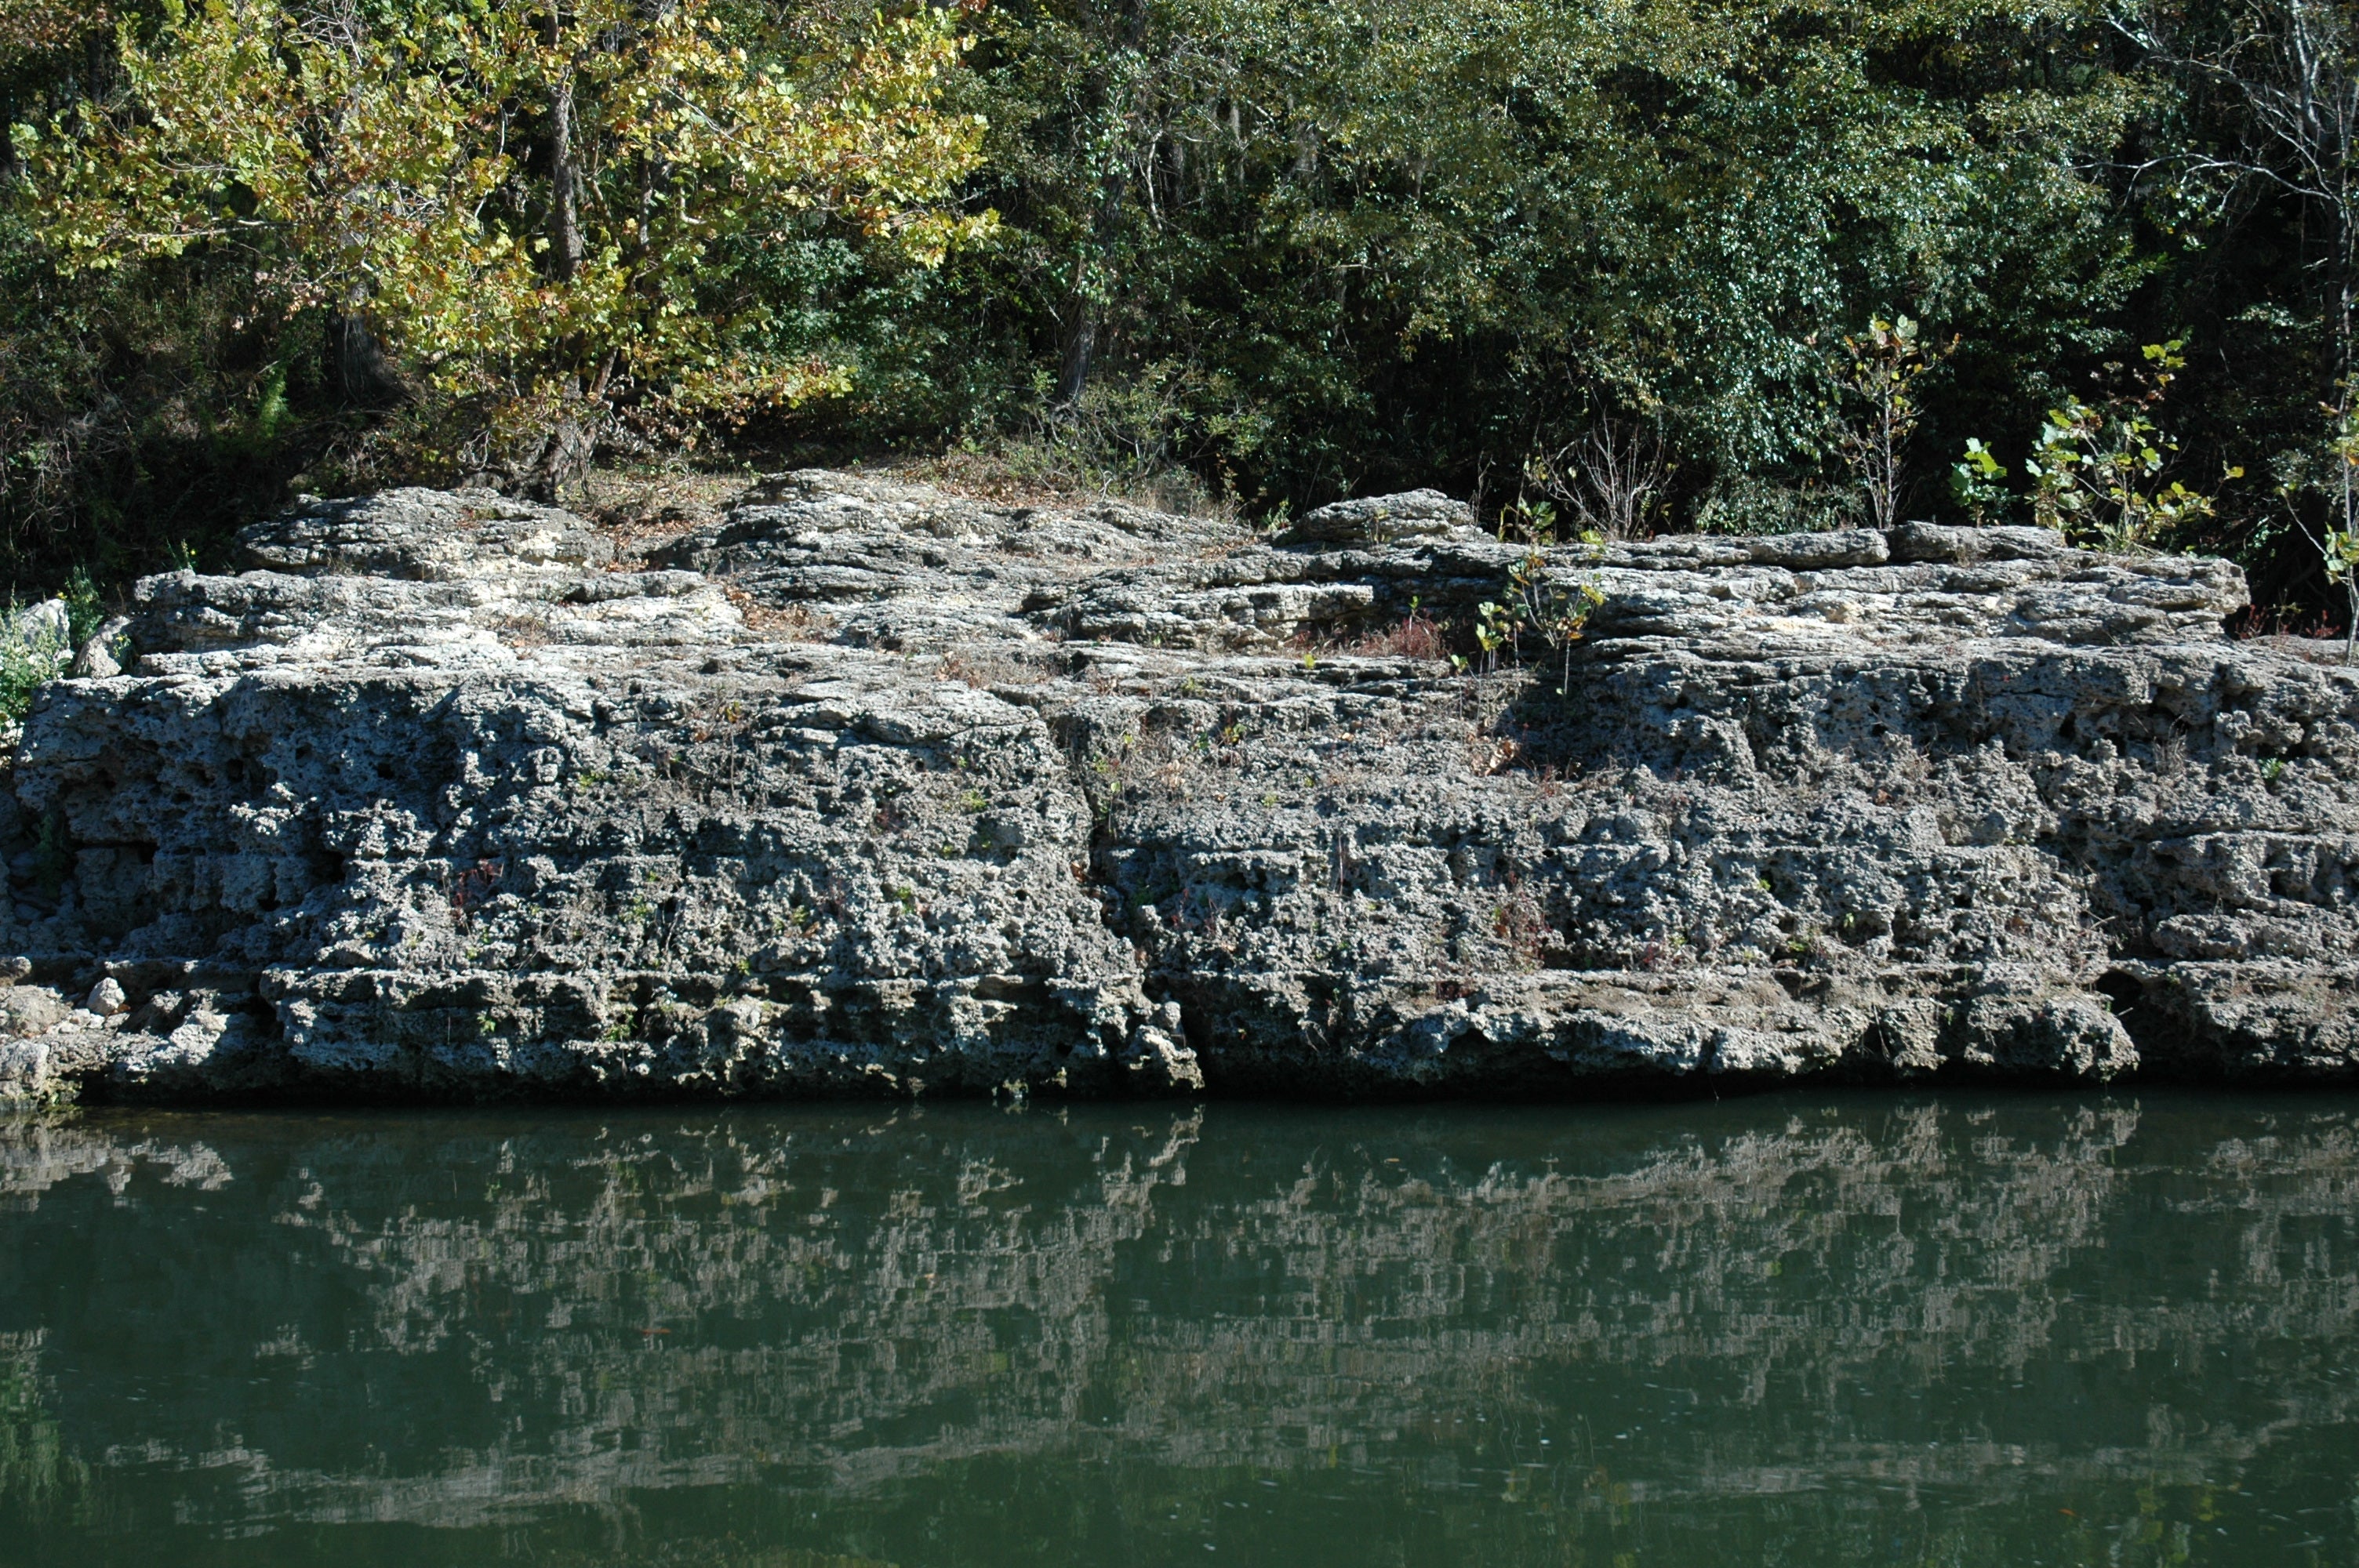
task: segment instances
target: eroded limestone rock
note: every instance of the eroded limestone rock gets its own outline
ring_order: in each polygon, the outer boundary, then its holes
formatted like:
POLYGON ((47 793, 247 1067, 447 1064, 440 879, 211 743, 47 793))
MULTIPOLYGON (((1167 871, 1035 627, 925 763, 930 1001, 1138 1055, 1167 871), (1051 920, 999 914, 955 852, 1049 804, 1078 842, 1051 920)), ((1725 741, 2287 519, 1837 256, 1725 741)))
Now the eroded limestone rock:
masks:
POLYGON ((631 561, 577 517, 473 492, 310 504, 248 530, 249 572, 149 578, 102 665, 43 689, 0 806, 11 884, 0 949, 29 961, 5 1008, 1 1075, 24 1091, 140 1095, 1256 1090, 1446 1093, 1969 1074, 2099 1079, 2126 1072, 2349 1077, 2359 1050, 2359 672, 2220 633, 2245 589, 2225 562, 2087 555, 2038 530, 1932 527, 1553 549, 1544 579, 1603 596, 1572 656, 1480 677, 1425 657, 1424 618, 1462 622, 1523 557, 1430 494, 1349 503, 1294 542, 1110 503, 1074 513, 997 506, 871 478, 811 471, 766 481, 720 519, 631 561))

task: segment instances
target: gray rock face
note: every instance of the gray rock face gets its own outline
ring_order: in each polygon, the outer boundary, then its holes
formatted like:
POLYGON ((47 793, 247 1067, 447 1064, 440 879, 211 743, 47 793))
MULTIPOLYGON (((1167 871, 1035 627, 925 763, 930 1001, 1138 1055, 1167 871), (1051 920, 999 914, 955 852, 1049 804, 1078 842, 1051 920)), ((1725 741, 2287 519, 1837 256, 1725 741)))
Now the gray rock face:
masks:
POLYGON ((1290 542, 1380 544, 1401 538, 1429 535, 1481 536, 1471 506, 1433 490, 1420 490, 1401 494, 1342 501, 1306 514, 1290 531, 1290 542))
POLYGON ((2082 554, 2039 530, 1932 527, 1549 549, 1533 578, 1547 605, 1601 599, 1569 651, 1526 635, 1526 667, 1465 674, 1433 657, 1435 621, 1464 627, 1524 559, 1430 497, 1386 498, 1275 546, 1234 525, 1106 504, 1072 514, 998 507, 857 476, 805 471, 759 485, 720 521, 629 563, 579 518, 483 494, 408 492, 306 507, 248 530, 249 572, 149 578, 109 646, 123 673, 52 682, 35 703, 0 811, 10 878, 0 1074, 18 1093, 131 1096, 1087 1092, 1518 1093, 1934 1075, 2344 1077, 2359 1075, 2359 672, 2220 633, 2245 590, 2224 562, 2082 554))

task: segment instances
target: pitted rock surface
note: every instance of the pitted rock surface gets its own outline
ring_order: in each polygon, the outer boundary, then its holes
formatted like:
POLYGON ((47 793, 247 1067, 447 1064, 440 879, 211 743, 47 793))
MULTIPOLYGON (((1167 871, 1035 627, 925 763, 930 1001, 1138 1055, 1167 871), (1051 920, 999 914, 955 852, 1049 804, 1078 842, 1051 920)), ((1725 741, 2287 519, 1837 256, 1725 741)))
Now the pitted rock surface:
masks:
POLYGON ((2081 553, 2044 531, 1932 526, 1544 550, 1543 592, 1597 591, 1585 639, 1485 674, 1413 655, 1506 594, 1525 549, 1488 538, 1431 492, 1332 507, 1276 543, 1237 525, 1104 504, 1077 512, 1003 507, 868 477, 809 471, 764 481, 716 522, 631 560, 581 518, 480 492, 404 492, 301 508, 248 529, 240 576, 157 576, 34 705, 0 806, 10 886, 0 933, 0 1079, 11 1093, 134 1097, 1015 1092, 1538 1093, 1930 1076, 2345 1078, 2359 1075, 2359 670, 2221 633, 2245 588, 2225 562, 2081 553))

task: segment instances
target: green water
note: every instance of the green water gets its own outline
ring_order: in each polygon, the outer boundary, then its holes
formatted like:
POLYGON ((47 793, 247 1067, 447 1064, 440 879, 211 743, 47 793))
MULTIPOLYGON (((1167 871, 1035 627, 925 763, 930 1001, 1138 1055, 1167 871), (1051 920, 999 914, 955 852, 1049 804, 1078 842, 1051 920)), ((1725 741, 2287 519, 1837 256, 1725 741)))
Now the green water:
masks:
POLYGON ((2120 1564, 2359 1563, 2359 1100, 2133 1093, 2085 1098, 1812 1097, 1678 1106, 1510 1109, 806 1108, 619 1113, 91 1114, 0 1126, 0 1562, 67 1564, 2120 1564))

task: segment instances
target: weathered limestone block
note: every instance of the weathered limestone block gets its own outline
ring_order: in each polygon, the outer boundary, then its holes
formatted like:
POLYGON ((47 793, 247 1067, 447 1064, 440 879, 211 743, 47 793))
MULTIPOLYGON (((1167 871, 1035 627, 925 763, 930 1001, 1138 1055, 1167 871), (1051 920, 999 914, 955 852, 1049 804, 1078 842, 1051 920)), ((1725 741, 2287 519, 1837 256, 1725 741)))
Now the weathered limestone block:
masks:
POLYGON ((1433 658, 1428 617, 1462 627, 1527 551, 1480 535, 1456 503, 1425 493, 1330 507, 1280 546, 1234 524, 1105 504, 1071 513, 986 504, 875 478, 810 471, 766 481, 721 518, 632 561, 577 517, 481 493, 407 492, 302 507, 247 531, 248 572, 146 579, 133 613, 37 698, 0 803, 0 1094, 184 1097, 1082 1092, 1521 1093, 1981 1076, 2098 1080, 2127 1073, 2302 1079, 2359 1076, 2359 674, 2297 644, 2228 642, 2242 576, 2217 560, 2091 556, 2040 530, 1934 527, 1549 548, 1541 583, 1603 595, 1582 643, 1482 676, 1433 658))

